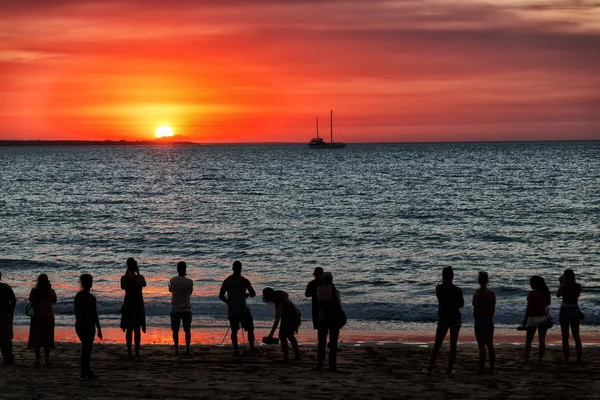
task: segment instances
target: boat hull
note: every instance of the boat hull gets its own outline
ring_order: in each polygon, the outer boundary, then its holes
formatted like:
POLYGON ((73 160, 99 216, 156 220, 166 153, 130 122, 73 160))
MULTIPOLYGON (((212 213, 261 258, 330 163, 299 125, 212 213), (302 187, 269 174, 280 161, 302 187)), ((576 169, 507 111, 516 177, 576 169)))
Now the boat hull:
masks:
POLYGON ((347 144, 343 143, 329 143, 325 144, 309 144, 309 148, 318 149, 328 149, 345 148, 347 144))

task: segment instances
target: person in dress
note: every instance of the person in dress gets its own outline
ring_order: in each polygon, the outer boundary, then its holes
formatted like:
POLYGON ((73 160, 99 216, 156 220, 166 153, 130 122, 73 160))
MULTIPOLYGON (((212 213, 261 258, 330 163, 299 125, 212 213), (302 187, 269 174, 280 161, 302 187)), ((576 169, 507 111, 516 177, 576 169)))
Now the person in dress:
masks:
POLYGON ((120 327, 126 334, 126 339, 128 354, 132 359, 132 335, 135 342, 135 357, 140 357, 141 332, 146 333, 146 318, 142 289, 147 285, 144 276, 140 274, 138 265, 136 259, 130 258, 126 261, 127 267, 126 273, 121 279, 121 289, 125 291, 125 296, 123 305, 121 309, 121 320, 120 327))
POLYGON ((578 306, 578 300, 582 290, 581 285, 576 282, 575 275, 571 269, 567 269, 559 279, 560 286, 556 294, 562 301, 559 316, 559 320, 561 328, 564 361, 569 363, 569 327, 575 341, 577 362, 581 364, 582 358, 582 345, 580 337, 580 322, 582 314, 578 306))
POLYGON ((478 276, 478 281, 480 288, 474 293, 472 303, 473 307, 474 325, 474 330, 479 350, 479 369, 478 371, 480 375, 484 373, 484 369, 486 357, 486 347, 489 354, 490 374, 494 374, 495 359, 494 338, 494 319, 496 300, 494 292, 488 288, 489 278, 487 272, 481 271, 478 276))
POLYGON ((102 332, 97 311, 97 304, 96 297, 90 293, 93 285, 93 277, 89 274, 84 274, 80 276, 80 282, 82 290, 78 292, 74 299, 74 309, 76 320, 75 327, 77 335, 82 344, 81 357, 81 379, 95 379, 96 375, 92 371, 90 367, 92 348, 97 329, 98 338, 102 340, 102 332))
POLYGON ((272 339, 279 325, 279 338, 282 349, 284 362, 289 362, 289 353, 288 340, 291 345, 295 354, 294 361, 301 361, 301 357, 298 342, 295 336, 301 323, 301 315, 299 311, 289 298, 288 294, 284 291, 280 290, 275 290, 271 288, 265 288, 263 291, 263 301, 269 305, 274 305, 275 309, 275 316, 272 329, 268 336, 269 339, 272 339))
POLYGON ((452 267, 445 267, 442 271, 442 276, 443 282, 436 287, 436 294, 438 301, 438 324, 436 332, 435 341, 432 351, 429 364, 425 371, 426 373, 431 374, 440 349, 447 334, 450 330, 450 352, 447 370, 448 375, 454 375, 453 367, 457 354, 457 342, 462 322, 460 310, 464 305, 463 290, 453 284, 454 273, 452 267))
POLYGON ((333 372, 337 372, 337 364, 338 342, 340 330, 346 323, 346 318, 341 305, 341 297, 339 292, 333 283, 333 277, 331 273, 327 272, 322 275, 322 283, 317 289, 317 294, 319 311, 318 322, 318 360, 316 370, 322 370, 326 356, 327 338, 329 335, 329 371, 333 372))
POLYGON ((223 282, 220 291, 219 298, 228 305, 228 319, 230 324, 231 334, 231 340, 235 356, 239 357, 238 340, 237 335, 241 325, 242 329, 248 333, 248 338, 250 354, 254 354, 254 347, 255 339, 253 318, 245 299, 249 297, 255 297, 256 293, 249 280, 241 275, 242 269, 242 263, 239 261, 235 261, 232 266, 233 274, 227 277, 223 282))
POLYGON ((14 364, 14 359, 12 342, 13 336, 13 324, 14 312, 16 305, 16 298, 11 286, 1 281, 2 275, 0 271, 0 348, 4 364, 6 365, 10 365, 14 364))
POLYGON ((322 278, 324 271, 322 267, 316 267, 313 273, 314 279, 309 282, 306 288, 305 293, 305 297, 310 297, 312 301, 312 314, 313 328, 318 331, 319 319, 319 302, 317 296, 317 291, 318 287, 322 285, 322 278))
POLYGON ((190 297, 193 292, 193 281, 186 277, 187 271, 187 264, 182 261, 177 264, 178 276, 171 279, 168 286, 169 290, 172 294, 171 307, 171 325, 176 356, 179 350, 179 331, 181 323, 183 323, 183 329, 185 333, 186 349, 185 355, 191 355, 191 330, 192 314, 190 297))
POLYGON ((526 312, 527 320, 526 339, 524 359, 528 362, 531 350, 532 343, 535 336, 536 331, 538 332, 539 344, 539 362, 542 362, 545 352, 545 340, 548 328, 548 307, 551 302, 551 295, 544 279, 540 276, 532 276, 530 280, 530 286, 532 290, 528 293, 527 300, 527 308, 526 312))
POLYGON ((36 287, 32 289, 29 296, 29 301, 33 304, 34 314, 31 319, 28 345, 28 349, 33 349, 35 352, 35 360, 34 365, 39 367, 41 349, 44 348, 45 365, 51 364, 50 355, 50 350, 55 348, 55 340, 54 336, 55 320, 54 316, 53 305, 57 303, 57 296, 51 285, 47 274, 40 274, 38 278, 36 287))

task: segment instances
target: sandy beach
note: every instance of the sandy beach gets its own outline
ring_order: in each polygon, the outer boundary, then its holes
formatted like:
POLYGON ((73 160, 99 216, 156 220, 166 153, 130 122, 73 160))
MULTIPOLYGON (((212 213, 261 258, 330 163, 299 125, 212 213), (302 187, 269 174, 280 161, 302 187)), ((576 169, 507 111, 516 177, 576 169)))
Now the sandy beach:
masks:
MULTIPOLYGON (((95 344, 91 366, 100 378, 94 381, 79 381, 79 344, 59 341, 53 355, 53 365, 36 368, 32 365, 34 354, 26 350, 25 342, 15 342, 16 365, 11 367, 0 366, 0 399, 103 398, 221 398, 236 399, 299 398, 332 399, 398 398, 539 399, 589 399, 600 398, 600 347, 584 347, 584 365, 559 364, 560 348, 552 345, 542 366, 535 362, 525 363, 522 359, 522 346, 500 345, 497 350, 497 375, 476 375, 477 351, 473 345, 460 345, 455 377, 449 377, 444 373, 448 348, 444 347, 432 377, 421 373, 429 354, 429 348, 425 346, 388 343, 384 345, 346 343, 342 345, 338 363, 340 373, 314 372, 317 348, 313 345, 302 346, 303 361, 284 365, 276 362, 282 358, 279 346, 260 346, 259 355, 234 359, 230 346, 194 345, 194 356, 174 356, 172 346, 164 345, 142 345, 142 359, 131 361, 127 359, 124 344, 95 344)), ((532 356, 537 355, 535 347, 532 356)))

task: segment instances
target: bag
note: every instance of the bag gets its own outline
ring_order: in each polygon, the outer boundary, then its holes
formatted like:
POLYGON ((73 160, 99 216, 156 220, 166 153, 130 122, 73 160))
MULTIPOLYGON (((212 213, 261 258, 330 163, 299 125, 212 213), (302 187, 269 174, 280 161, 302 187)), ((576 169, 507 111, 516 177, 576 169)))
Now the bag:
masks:
POLYGON ((341 306, 340 304, 335 314, 334 323, 336 328, 340 329, 344 327, 346 325, 347 321, 347 317, 344 311, 341 306))
POLYGON ((25 307, 25 314, 30 318, 34 316, 34 306, 32 302, 30 301, 29 300, 25 307))

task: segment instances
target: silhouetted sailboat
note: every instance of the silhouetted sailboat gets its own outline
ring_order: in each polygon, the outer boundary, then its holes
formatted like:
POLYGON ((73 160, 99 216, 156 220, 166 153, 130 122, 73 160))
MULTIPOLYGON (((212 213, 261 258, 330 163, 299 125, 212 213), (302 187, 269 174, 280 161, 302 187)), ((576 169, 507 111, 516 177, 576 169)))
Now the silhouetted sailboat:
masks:
POLYGON ((330 142, 328 143, 321 138, 319 136, 318 121, 317 117, 316 132, 316 138, 311 139, 309 143, 309 147, 319 149, 338 148, 342 148, 346 147, 346 143, 340 142, 333 142, 333 112, 331 109, 330 116, 330 142))

